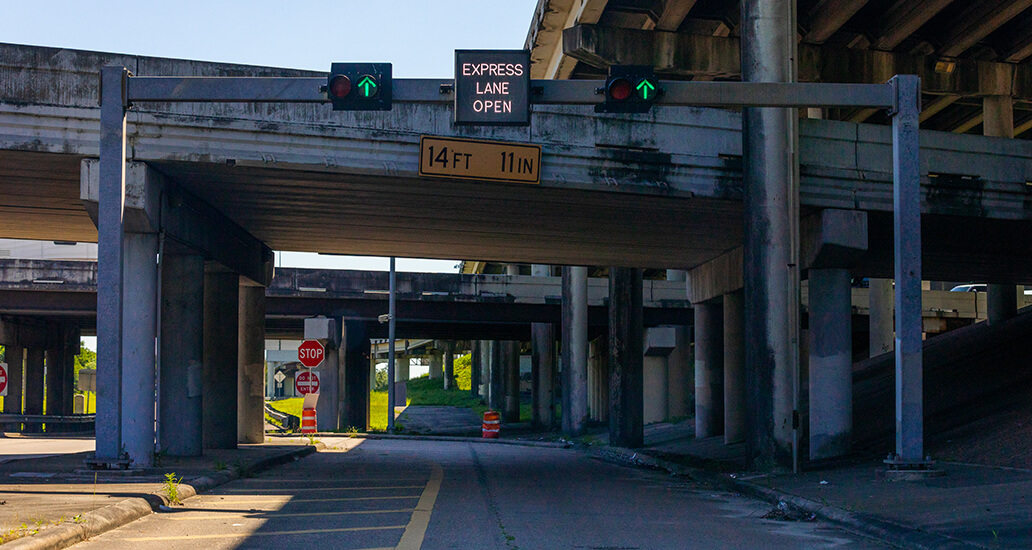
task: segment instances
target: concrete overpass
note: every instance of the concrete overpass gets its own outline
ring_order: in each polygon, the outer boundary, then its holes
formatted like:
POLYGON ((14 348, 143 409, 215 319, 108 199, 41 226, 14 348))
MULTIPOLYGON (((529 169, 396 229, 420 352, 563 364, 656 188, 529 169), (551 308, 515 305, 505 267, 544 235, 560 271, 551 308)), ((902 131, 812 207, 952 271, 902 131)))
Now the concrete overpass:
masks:
MULTIPOLYGON (((482 258, 508 262, 604 265, 688 269, 691 295, 713 300, 736 291, 723 270, 736 264, 745 275, 760 276, 766 271, 747 269, 749 254, 735 264, 736 249, 755 250, 743 233, 743 183, 756 175, 743 160, 742 116, 723 110, 658 108, 642 116, 596 117, 587 106, 536 107, 529 129, 454 128, 445 100, 397 106, 390 114, 332 114, 318 105, 135 105, 129 119, 130 158, 126 215, 129 293, 155 294, 158 275, 148 258, 160 251, 171 260, 160 292, 190 298, 191 307, 176 311, 168 326, 204 326, 201 310, 211 326, 264 316, 264 293, 255 289, 271 282, 271 248, 338 253, 482 258), (543 178, 540 186, 433 180, 417 177, 416 143, 420 134, 484 137, 543 144, 543 178), (228 270, 203 272, 203 260, 216 262, 228 270), (435 212, 428 220, 416 221, 417 213, 435 212)), ((0 71, 5 91, 0 100, 0 177, 5 189, 0 234, 7 237, 87 241, 97 238, 90 217, 99 199, 96 156, 99 143, 96 74, 102 64, 119 63, 140 75, 155 74, 322 76, 314 73, 4 45, 0 48, 11 63, 0 71)), ((921 138, 924 275, 929 278, 1027 282, 1029 244, 992 238, 1027 228, 1025 195, 1032 168, 1027 142, 923 131, 921 138)), ((825 120, 799 121, 799 212, 809 221, 798 228, 800 257, 780 264, 794 269, 844 269, 842 255, 822 248, 825 227, 861 228, 864 239, 835 244, 849 250, 848 269, 869 276, 888 276, 890 270, 891 154, 886 128, 825 120), (857 225, 824 224, 841 215, 857 225)), ((203 362, 209 372, 237 369, 235 333, 219 345, 200 346, 200 334, 188 334, 176 345, 196 358, 175 360, 203 362)), ((155 337, 132 328, 124 359, 136 362, 155 337)), ((145 379, 153 364, 143 363, 125 369, 132 377, 115 385, 123 390, 145 379)), ((146 432, 127 416, 136 456, 147 456, 146 432)), ((159 316, 149 300, 136 300, 127 317, 147 320, 159 316)), ((618 305, 636 302, 632 276, 630 291, 620 286, 618 305)), ((785 434, 778 431, 777 446, 762 451, 781 457, 785 434)), ((633 389, 638 367, 621 364, 633 389)), ((256 332, 239 349, 255 350, 256 332)), ((223 433, 216 444, 235 444, 235 438, 223 433)), ((610 326, 634 328, 633 318, 610 326)), ((133 403, 126 410, 142 410, 146 403, 133 403)), ((640 420, 629 410, 628 427, 640 420)), ((789 316, 776 326, 793 326, 789 316)), ((412 83, 432 87, 440 82, 412 83)))

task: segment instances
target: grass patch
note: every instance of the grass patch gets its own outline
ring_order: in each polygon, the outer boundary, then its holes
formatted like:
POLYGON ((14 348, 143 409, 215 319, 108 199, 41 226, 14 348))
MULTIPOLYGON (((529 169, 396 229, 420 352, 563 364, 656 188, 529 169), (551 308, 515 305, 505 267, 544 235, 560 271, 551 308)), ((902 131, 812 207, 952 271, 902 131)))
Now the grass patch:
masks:
MULTIPOLYGON (((387 423, 387 400, 388 396, 386 391, 374 391, 370 393, 370 431, 386 431, 387 423)), ((298 397, 271 401, 268 403, 272 408, 284 413, 298 417, 300 419, 302 415, 302 410, 303 398, 298 397)), ((407 403, 412 404, 411 398, 409 398, 407 403)))

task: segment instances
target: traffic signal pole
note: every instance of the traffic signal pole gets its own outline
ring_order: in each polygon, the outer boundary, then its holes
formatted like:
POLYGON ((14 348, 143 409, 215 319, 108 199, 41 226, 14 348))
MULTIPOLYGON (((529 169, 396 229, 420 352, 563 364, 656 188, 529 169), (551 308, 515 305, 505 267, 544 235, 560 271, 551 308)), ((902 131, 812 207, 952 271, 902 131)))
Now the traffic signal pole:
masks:
MULTIPOLYGON (((914 76, 898 76, 883 84, 774 83, 758 82, 657 82, 663 92, 654 103, 665 106, 755 107, 871 107, 888 109, 893 121, 896 303, 897 442, 893 466, 921 468, 924 463, 922 421, 922 358, 920 292, 921 269, 918 116, 920 112, 920 80, 914 76)), ((126 337, 123 333, 122 218, 125 195, 125 112, 138 102, 227 102, 328 103, 326 77, 190 77, 132 76, 124 67, 110 66, 102 69, 100 173, 98 304, 98 407, 97 460, 117 461, 123 444, 119 418, 134 412, 122 410, 122 355, 126 337)), ((530 104, 596 105, 604 99, 595 92, 606 83, 598 80, 531 80, 530 104)), ((454 103, 455 82, 451 79, 394 79, 389 83, 394 103, 454 103)))

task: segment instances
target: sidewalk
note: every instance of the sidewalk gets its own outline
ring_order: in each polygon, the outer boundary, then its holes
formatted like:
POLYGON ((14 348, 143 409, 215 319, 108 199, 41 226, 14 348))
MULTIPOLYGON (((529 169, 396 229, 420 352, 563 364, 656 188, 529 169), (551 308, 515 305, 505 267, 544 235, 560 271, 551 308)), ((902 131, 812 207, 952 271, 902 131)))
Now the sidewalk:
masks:
MULTIPOLYGON (((178 489, 181 499, 253 472, 260 471, 313 452, 317 449, 302 438, 271 437, 263 444, 241 446, 233 450, 206 450, 203 457, 177 458, 163 457, 155 467, 125 472, 86 471, 82 461, 90 452, 77 452, 12 460, 0 464, 0 540, 4 548, 60 548, 83 538, 130 522, 165 504, 165 473, 174 473, 182 482, 178 489)), ((46 447, 61 442, 41 437, 34 438, 39 449, 38 455, 47 455, 46 447)), ((26 442, 24 438, 0 438, 0 445, 26 442)))
POLYGON ((1032 470, 1027 470, 955 463, 939 463, 938 467, 946 471, 946 476, 918 481, 886 481, 880 474, 885 469, 879 458, 863 457, 824 469, 793 474, 760 475, 741 472, 743 450, 741 445, 725 446, 720 438, 695 439, 690 421, 679 424, 656 424, 646 428, 646 448, 634 450, 607 448, 594 452, 614 454, 626 460, 664 468, 715 483, 731 490, 770 500, 774 506, 781 501, 807 516, 812 515, 839 525, 849 530, 907 548, 1032 548, 1032 470))

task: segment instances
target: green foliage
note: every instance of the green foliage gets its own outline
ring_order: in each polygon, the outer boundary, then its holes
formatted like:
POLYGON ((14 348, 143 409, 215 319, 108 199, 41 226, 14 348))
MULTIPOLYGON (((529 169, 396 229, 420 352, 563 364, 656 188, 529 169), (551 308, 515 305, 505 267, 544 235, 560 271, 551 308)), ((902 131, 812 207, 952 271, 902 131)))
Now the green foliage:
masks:
POLYGON ((467 354, 455 359, 454 364, 454 375, 456 380, 456 384, 459 390, 468 391, 471 389, 471 380, 472 358, 472 354, 467 354))
POLYGON ((163 490, 170 505, 182 505, 179 495, 178 489, 183 477, 177 479, 175 472, 172 473, 166 473, 163 490))
POLYGON ((74 359, 74 381, 75 387, 78 387, 79 370, 84 368, 91 369, 96 369, 97 365, 97 353, 89 349, 80 342, 80 353, 74 359))
POLYGON ((386 366, 384 369, 375 369, 374 391, 386 392, 388 389, 387 380, 388 382, 388 374, 386 366))
POLYGON ((459 407, 474 408, 481 405, 480 401, 470 396, 468 389, 468 377, 467 381, 467 390, 456 389, 448 390, 443 389, 443 379, 430 380, 426 375, 409 380, 407 384, 407 395, 411 405, 438 405, 459 407))

